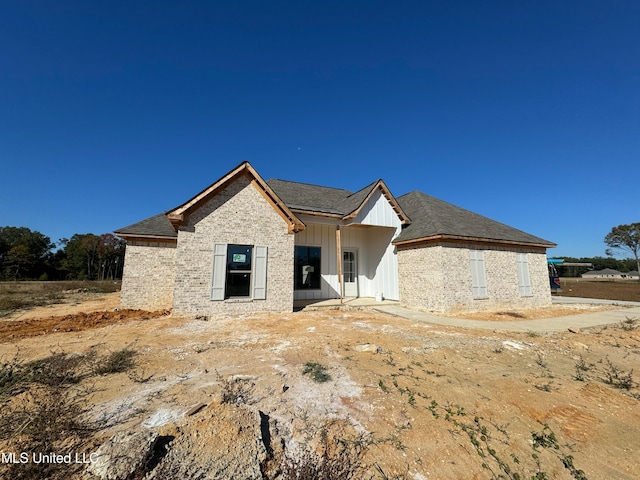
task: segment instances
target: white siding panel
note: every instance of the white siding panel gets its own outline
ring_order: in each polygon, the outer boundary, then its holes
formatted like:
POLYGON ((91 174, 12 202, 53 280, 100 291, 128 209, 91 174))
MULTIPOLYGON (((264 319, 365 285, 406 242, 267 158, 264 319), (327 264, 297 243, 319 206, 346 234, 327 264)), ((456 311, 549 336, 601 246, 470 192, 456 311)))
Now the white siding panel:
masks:
MULTIPOLYGON (((386 299, 399 300, 397 255, 391 242, 400 230, 399 220, 397 228, 367 227, 341 227, 341 244, 343 249, 351 248, 357 250, 358 260, 358 288, 360 296, 373 297, 379 292, 383 294, 386 299)), ((296 235, 295 245, 316 246, 321 247, 321 275, 322 281, 320 290, 294 291, 295 299, 306 299, 339 298, 339 289, 336 241, 336 229, 335 225, 307 223, 307 228, 296 235)), ((381 208, 378 213, 385 211, 381 208)))
POLYGON ((296 234, 295 241, 295 245, 314 246, 321 248, 321 288, 318 290, 294 290, 294 299, 299 300, 338 298, 338 285, 336 255, 336 243, 335 234, 336 228, 334 225, 318 224, 307 224, 307 227, 301 232, 296 234))
POLYGON ((377 190, 363 207, 353 222, 362 224, 380 226, 399 228, 401 224, 400 220, 393 208, 381 191, 377 190))

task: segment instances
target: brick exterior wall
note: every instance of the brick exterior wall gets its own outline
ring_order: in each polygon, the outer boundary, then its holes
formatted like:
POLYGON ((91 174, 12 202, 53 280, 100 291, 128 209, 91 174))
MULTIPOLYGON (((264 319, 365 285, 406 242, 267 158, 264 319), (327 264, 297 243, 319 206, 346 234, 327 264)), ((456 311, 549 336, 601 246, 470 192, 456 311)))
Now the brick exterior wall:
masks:
POLYGON ((546 306, 551 304, 551 297, 545 251, 540 249, 512 248, 489 246, 453 244, 441 244, 398 249, 398 257, 400 302, 405 305, 418 307, 438 312, 452 312, 466 310, 486 310, 546 306), (473 299, 469 249, 484 251, 487 291, 487 299, 473 299), (531 283, 532 296, 521 296, 518 284, 516 253, 527 253, 531 283))
POLYGON ((175 273, 176 257, 176 244, 164 242, 145 242, 128 240, 126 246, 124 268, 121 292, 121 307, 126 308, 152 310, 172 308, 175 273))
POLYGON ((293 281, 294 235, 288 233, 288 227, 285 221, 249 181, 248 177, 241 175, 189 215, 188 224, 179 229, 176 262, 175 288, 173 298, 173 312, 178 315, 191 314, 207 315, 218 313, 246 313, 260 311, 290 312, 293 308, 293 281), (211 301, 213 258, 214 244, 267 245, 267 279, 265 300, 235 300, 211 301))

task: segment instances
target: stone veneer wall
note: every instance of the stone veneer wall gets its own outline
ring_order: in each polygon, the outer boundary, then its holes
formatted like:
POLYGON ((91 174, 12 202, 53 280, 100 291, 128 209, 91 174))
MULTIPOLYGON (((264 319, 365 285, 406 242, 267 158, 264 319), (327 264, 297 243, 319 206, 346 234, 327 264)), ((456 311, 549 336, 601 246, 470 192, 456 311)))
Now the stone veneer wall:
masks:
POLYGON ((551 305, 551 297, 545 251, 541 249, 511 248, 492 246, 451 244, 444 243, 433 245, 398 249, 398 257, 400 300, 403 304, 440 312, 462 310, 486 310, 544 306, 551 305), (487 299, 473 299, 469 253, 469 249, 484 250, 487 290, 487 299), (521 296, 519 289, 516 262, 516 253, 527 253, 532 291, 532 296, 521 296))
POLYGON ((288 226, 286 222, 251 183, 248 177, 243 175, 237 178, 189 215, 188 224, 179 230, 176 263, 176 274, 173 301, 173 313, 206 315, 218 313, 245 313, 257 311, 293 311, 293 281, 294 235, 288 233, 288 226), (265 300, 233 300, 211 301, 213 257, 214 244, 229 244, 260 245, 267 246, 267 279, 265 300))
POLYGON ((172 308, 175 273, 176 257, 176 244, 167 242, 146 242, 129 240, 126 245, 123 277, 121 292, 121 307, 126 308, 152 310, 172 308))

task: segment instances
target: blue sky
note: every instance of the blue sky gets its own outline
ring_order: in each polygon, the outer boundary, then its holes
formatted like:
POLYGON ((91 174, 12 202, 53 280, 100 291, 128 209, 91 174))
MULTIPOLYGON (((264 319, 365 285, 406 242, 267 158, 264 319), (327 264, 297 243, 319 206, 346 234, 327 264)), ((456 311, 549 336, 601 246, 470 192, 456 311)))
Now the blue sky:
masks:
POLYGON ((427 1, 367 2, 196 1, 168 2, 0 1, 0 225, 25 226, 56 239, 79 233, 106 233, 179 205, 246 159, 266 178, 279 178, 356 190, 382 177, 396 197, 416 189, 557 243, 548 255, 587 256, 605 255, 603 239, 613 226, 640 221, 638 186, 640 174, 640 3, 636 1, 427 1))

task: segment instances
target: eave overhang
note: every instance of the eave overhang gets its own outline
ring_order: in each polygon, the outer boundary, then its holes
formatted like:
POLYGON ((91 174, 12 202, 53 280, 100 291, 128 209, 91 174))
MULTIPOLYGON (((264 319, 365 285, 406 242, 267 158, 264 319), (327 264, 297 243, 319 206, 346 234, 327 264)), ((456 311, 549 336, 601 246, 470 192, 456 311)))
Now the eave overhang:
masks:
POLYGON ((413 247, 446 242, 453 243, 477 244, 493 246, 509 246, 531 248, 542 249, 553 248, 558 245, 551 243, 543 243, 516 241, 511 240, 495 239, 476 237, 460 236, 443 234, 435 235, 408 240, 391 242, 398 247, 413 247))

